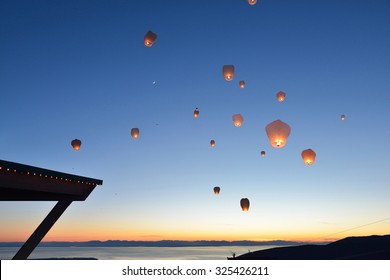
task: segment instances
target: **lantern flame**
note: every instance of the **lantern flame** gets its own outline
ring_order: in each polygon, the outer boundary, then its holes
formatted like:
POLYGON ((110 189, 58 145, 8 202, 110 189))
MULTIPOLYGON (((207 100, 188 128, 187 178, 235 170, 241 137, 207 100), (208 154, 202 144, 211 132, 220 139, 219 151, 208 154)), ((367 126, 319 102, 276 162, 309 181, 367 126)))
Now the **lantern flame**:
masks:
POLYGON ((269 139, 269 141, 272 147, 276 148, 280 148, 284 147, 290 134, 291 130, 290 126, 280 120, 276 120, 266 126, 266 132, 269 139))
POLYGON ((282 91, 279 91, 276 95, 277 99, 279 102, 283 102, 285 98, 286 94, 282 91))
POLYGON ((229 81, 233 80, 234 76, 234 65, 224 65, 223 68, 223 76, 225 79, 225 80, 229 81))
POLYGON ((144 43, 147 47, 151 47, 154 43, 157 38, 157 34, 153 33, 152 31, 148 31, 144 37, 144 43))
POLYGON ((316 157, 316 153, 311 149, 307 149, 303 151, 302 151, 301 155, 303 160, 306 165, 312 165, 314 162, 316 157))
POLYGON ((79 139, 75 139, 71 141, 71 146, 72 144, 73 149, 77 151, 80 150, 81 145, 81 141, 79 139))
POLYGON ((139 129, 137 128, 132 128, 131 130, 131 134, 132 138, 137 139, 139 136, 139 129))
POLYGON ((244 120, 241 114, 236 114, 232 116, 232 118, 233 122, 236 127, 240 127, 242 124, 244 120))
POLYGON ((242 211, 249 211, 249 208, 250 204, 249 199, 245 198, 242 198, 240 202, 240 205, 242 209, 242 211))

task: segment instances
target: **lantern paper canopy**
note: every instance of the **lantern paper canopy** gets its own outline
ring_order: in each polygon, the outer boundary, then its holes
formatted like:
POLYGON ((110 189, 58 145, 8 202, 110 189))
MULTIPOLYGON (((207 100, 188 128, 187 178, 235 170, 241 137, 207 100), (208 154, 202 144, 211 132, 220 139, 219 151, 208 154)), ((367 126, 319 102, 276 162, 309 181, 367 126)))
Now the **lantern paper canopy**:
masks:
POLYGON ((289 125, 285 123, 280 120, 276 120, 266 126, 266 132, 270 142, 271 146, 275 148, 280 148, 284 147, 288 138, 290 134, 291 129, 289 125))
POLYGON ((215 146, 215 140, 211 140, 210 142, 210 146, 213 147, 215 146))
POLYGON ((246 198, 242 198, 240 202, 240 204, 243 212, 244 211, 248 211, 249 209, 250 203, 248 199, 246 198))
POLYGON ((132 138, 137 139, 139 136, 139 129, 137 128, 132 128, 131 130, 131 134, 132 138))
POLYGON ((343 115, 345 114, 341 115, 341 120, 344 121, 345 119, 345 115, 343 115))
POLYGON ((150 47, 152 46, 157 38, 157 34, 153 33, 152 31, 148 31, 144 37, 144 42, 145 46, 150 47))
POLYGON ((286 94, 284 93, 286 92, 280 91, 276 94, 277 99, 279 102, 283 102, 285 98, 286 94))
POLYGON ((197 108, 196 107, 193 114, 196 119, 199 115, 199 109, 197 108))
POLYGON ((80 150, 81 145, 81 141, 79 139, 75 139, 71 141, 71 146, 72 144, 73 149, 77 151, 78 150, 80 150))
POLYGON ((220 187, 216 186, 215 188, 214 186, 214 194, 219 194, 220 192, 220 187))
POLYGON ((255 5, 257 2, 257 0, 247 0, 248 4, 251 5, 255 5))
POLYGON ((265 155, 265 151, 261 151, 261 156, 264 157, 265 155))
POLYGON ((302 155, 303 160, 306 165, 310 165, 314 163, 316 155, 316 153, 311 149, 305 149, 307 150, 302 151, 301 155, 302 155))
POLYGON ((240 127, 242 124, 244 120, 241 114, 234 114, 232 117, 233 122, 236 127, 240 127))
POLYGON ((225 79, 225 80, 229 81, 233 80, 234 76, 234 65, 224 65, 223 68, 223 76, 225 79))
POLYGON ((244 82, 243 80, 239 82, 240 89, 241 88, 245 88, 245 80, 244 82))

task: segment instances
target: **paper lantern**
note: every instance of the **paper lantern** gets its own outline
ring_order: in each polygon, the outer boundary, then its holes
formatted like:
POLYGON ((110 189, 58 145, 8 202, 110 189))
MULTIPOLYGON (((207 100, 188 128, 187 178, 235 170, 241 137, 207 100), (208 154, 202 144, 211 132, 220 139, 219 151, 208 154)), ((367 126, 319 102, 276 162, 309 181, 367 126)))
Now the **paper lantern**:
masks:
POLYGON ((284 93, 286 92, 280 91, 276 94, 277 99, 279 102, 283 102, 285 98, 286 94, 284 93))
POLYGON ((243 80, 239 82, 240 89, 241 88, 245 88, 245 82, 243 80))
POLYGON ((157 34, 153 33, 152 31, 148 31, 144 37, 144 43, 147 47, 151 47, 154 43, 157 38, 157 34))
POLYGON ((305 164, 309 165, 313 164, 315 160, 316 154, 312 149, 307 149, 303 151, 302 151, 301 155, 305 164))
POLYGON ((236 127, 240 127, 242 124, 244 120, 241 114, 234 114, 232 117, 233 122, 236 127))
POLYGON ((265 151, 261 151, 261 156, 264 157, 265 155, 265 151))
POLYGON ((199 109, 197 108, 196 107, 193 114, 196 119, 199 115, 199 109))
POLYGON ((255 5, 257 2, 257 0, 247 0, 248 4, 251 5, 255 5))
POLYGON ((248 211, 249 209, 250 204, 249 199, 245 198, 242 198, 240 202, 240 204, 243 212, 244 211, 248 211))
POLYGON ((80 150, 81 145, 81 141, 79 139, 75 139, 71 141, 71 144, 74 150, 80 150))
POLYGON ((223 68, 223 76, 225 79, 225 80, 229 81, 233 80, 234 76, 234 65, 224 65, 223 68))
POLYGON ((214 194, 219 194, 220 192, 220 187, 216 186, 215 188, 214 186, 214 194))
POLYGON ((272 147, 276 148, 280 148, 284 147, 288 138, 290 134, 291 129, 289 125, 285 123, 280 120, 276 120, 266 126, 266 132, 269 139, 269 141, 272 147))
POLYGON ((344 121, 345 119, 345 115, 343 115, 345 114, 341 115, 341 120, 344 121))
POLYGON ((210 146, 213 147, 215 146, 215 140, 211 140, 210 142, 210 146))
POLYGON ((137 128, 132 128, 131 130, 131 134, 132 138, 137 139, 139 136, 139 129, 137 128))

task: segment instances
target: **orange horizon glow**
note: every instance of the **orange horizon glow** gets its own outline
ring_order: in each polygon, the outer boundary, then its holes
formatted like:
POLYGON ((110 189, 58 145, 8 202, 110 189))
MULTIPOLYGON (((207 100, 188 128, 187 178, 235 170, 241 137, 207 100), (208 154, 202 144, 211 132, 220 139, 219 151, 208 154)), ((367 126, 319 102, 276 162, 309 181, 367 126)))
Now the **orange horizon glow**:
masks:
MULTIPOLYGON (((166 240, 189 241, 226 241, 230 242, 235 241, 250 241, 263 242, 281 240, 295 242, 333 242, 347 237, 354 236, 386 235, 390 233, 383 230, 379 232, 359 231, 359 233, 353 233, 343 232, 332 234, 310 233, 312 234, 292 234, 288 235, 282 234, 268 234, 260 237, 253 234, 241 235, 243 234, 230 234, 226 233, 214 234, 209 233, 205 234, 193 235, 189 233, 177 234, 167 235, 169 234, 154 234, 147 235, 138 233, 136 234, 123 233, 119 234, 111 234, 103 232, 97 233, 85 232, 76 234, 68 232, 58 233, 60 232, 49 232, 41 242, 85 242, 94 240, 105 241, 113 240, 130 241, 157 241, 166 240)), ((0 242, 24 242, 27 240, 31 233, 16 233, 5 236, 1 236, 0 242)))

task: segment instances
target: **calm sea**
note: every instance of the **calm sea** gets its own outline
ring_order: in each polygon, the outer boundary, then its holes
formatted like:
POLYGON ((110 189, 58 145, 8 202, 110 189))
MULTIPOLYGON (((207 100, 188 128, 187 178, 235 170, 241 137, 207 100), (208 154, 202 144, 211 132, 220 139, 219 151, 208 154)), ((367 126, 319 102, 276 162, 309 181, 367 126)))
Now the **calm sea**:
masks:
MULTIPOLYGON (((209 246, 205 247, 39 247, 34 250, 28 259, 67 258, 96 258, 100 260, 172 260, 226 260, 227 257, 231 257, 235 253, 237 256, 245 253, 272 248, 281 246, 209 246)), ((19 247, 0 247, 0 259, 3 260, 11 259, 19 249, 19 247)))

